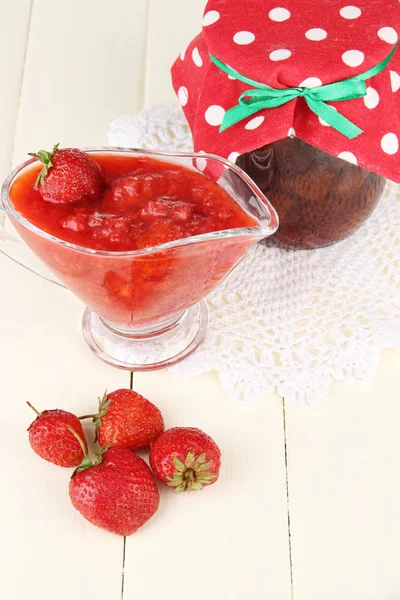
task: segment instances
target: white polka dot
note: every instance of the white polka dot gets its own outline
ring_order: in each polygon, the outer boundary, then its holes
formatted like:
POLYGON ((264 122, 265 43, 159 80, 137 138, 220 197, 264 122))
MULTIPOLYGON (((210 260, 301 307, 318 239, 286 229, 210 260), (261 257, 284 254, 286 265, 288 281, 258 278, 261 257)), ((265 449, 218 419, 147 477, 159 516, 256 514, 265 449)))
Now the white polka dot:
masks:
POLYGON ((392 155, 397 153, 399 149, 399 141, 397 136, 393 133, 387 133, 382 137, 381 144, 382 150, 387 154, 392 155))
POLYGON ((195 65, 199 67, 200 67, 203 65, 203 61, 200 55, 199 51, 197 47, 195 47, 192 52, 192 59, 195 65))
POLYGON ((378 36, 385 42, 389 44, 395 44, 399 38, 398 34, 397 36, 397 31, 391 27, 382 27, 378 32, 378 36))
POLYGON ((393 71, 390 71, 391 85, 392 90, 393 92, 397 92, 400 88, 400 76, 397 72, 393 71))
POLYGON ((286 49, 279 49, 274 51, 273 51, 269 54, 269 58, 273 61, 277 61, 284 60, 290 57, 291 55, 291 51, 286 49))
POLYGON ((362 64, 364 60, 364 53, 358 50, 351 50, 344 52, 342 55, 342 59, 345 64, 352 67, 356 67, 362 64))
POLYGON ((290 127, 288 131, 288 132, 287 136, 292 138, 296 136, 296 133, 294 128, 292 127, 290 127))
MULTIPOLYGON (((207 160, 204 158, 196 158, 196 166, 198 170, 203 171, 206 169, 207 165, 207 160)), ((202 152, 202 154, 206 153, 202 150, 199 151, 200 155, 202 152)))
POLYGON ((318 28, 312 28, 314 29, 309 29, 305 34, 306 38, 312 41, 319 41, 323 40, 327 37, 327 33, 324 29, 318 28))
POLYGON ((379 38, 384 41, 390 44, 394 44, 396 43, 398 39, 398 35, 395 29, 391 27, 384 27, 380 29, 379 28, 378 34, 379 38))
POLYGON ((362 15, 362 11, 358 7, 354 6, 345 6, 340 10, 340 14, 343 18, 348 19, 355 19, 362 15))
POLYGON ((364 102, 366 107, 370 109, 372 109, 376 107, 379 103, 380 98, 378 92, 373 88, 368 86, 367 90, 367 94, 364 98, 364 102))
POLYGON ((219 12, 215 10, 211 10, 206 13, 205 14, 202 22, 203 26, 209 26, 213 24, 218 21, 220 17, 220 13, 219 12))
POLYGON ((252 32, 246 31, 241 31, 236 33, 233 37, 234 42, 239 45, 247 45, 251 43, 255 40, 255 36, 252 32))
MULTIPOLYGON (((328 127, 330 126, 329 123, 328 123, 320 117, 318 117, 320 124, 324 126, 328 126, 328 127)), ((336 111, 337 111, 337 108, 333 106, 331 106, 332 109, 336 111)))
POLYGON ((186 87, 182 86, 181 86, 178 91, 178 98, 181 105, 182 106, 186 106, 186 105, 188 101, 188 91, 186 87))
POLYGON ((238 152, 231 152, 228 157, 228 160, 234 163, 235 163, 237 159, 240 155, 238 152))
POLYGON ((269 18, 274 21, 278 22, 282 22, 290 18, 291 14, 289 10, 288 10, 284 8, 279 7, 272 9, 269 13, 269 18))
POLYGON ((187 49, 187 47, 183 49, 180 55, 180 59, 183 61, 184 61, 187 49))
POLYGON ((357 159, 354 154, 348 151, 345 151, 338 154, 338 158, 340 158, 350 163, 357 165, 357 159))
POLYGON ((322 81, 319 78, 315 77, 309 77, 302 81, 299 85, 299 87, 312 88, 317 87, 322 85, 322 81))
POLYGON ((257 128, 264 122, 265 118, 264 116, 257 116, 249 121, 245 126, 245 129, 249 130, 253 130, 257 128))
POLYGON ((212 105, 205 111, 205 119, 207 123, 213 126, 219 126, 222 122, 225 114, 225 110, 221 106, 217 105, 212 105))

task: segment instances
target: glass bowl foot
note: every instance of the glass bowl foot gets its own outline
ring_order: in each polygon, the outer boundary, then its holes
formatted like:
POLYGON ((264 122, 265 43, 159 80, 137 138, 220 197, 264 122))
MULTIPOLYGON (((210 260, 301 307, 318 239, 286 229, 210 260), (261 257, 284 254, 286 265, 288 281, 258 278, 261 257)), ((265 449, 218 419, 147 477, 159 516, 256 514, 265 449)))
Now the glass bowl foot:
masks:
POLYGON ((203 300, 180 314, 175 321, 156 331, 137 331, 117 329, 105 321, 90 309, 86 308, 83 317, 83 334, 87 343, 95 355, 111 366, 131 371, 142 371, 155 370, 167 367, 181 361, 197 349, 204 339, 208 323, 208 310, 206 302, 203 300))

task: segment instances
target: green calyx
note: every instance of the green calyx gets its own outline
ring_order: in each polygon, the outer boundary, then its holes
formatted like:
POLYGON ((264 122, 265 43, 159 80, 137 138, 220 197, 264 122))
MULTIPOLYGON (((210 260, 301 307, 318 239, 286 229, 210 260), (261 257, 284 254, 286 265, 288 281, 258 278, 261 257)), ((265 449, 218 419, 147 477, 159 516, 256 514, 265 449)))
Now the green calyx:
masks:
POLYGON ((43 184, 46 177, 51 167, 53 167, 52 159, 59 148, 59 143, 54 145, 52 152, 49 152, 44 150, 40 150, 36 153, 30 153, 29 155, 38 160, 44 165, 37 178, 35 182, 34 188, 37 189, 39 184, 43 184))
POLYGON ((96 428, 95 443, 98 437, 97 434, 98 429, 102 424, 102 418, 107 414, 107 410, 111 402, 112 401, 108 398, 107 389, 102 398, 99 398, 99 406, 98 413, 93 416, 93 422, 96 428))
POLYGON ((93 421, 96 426, 97 427, 101 426, 102 423, 101 418, 106 415, 107 411, 108 408, 111 402, 112 401, 108 398, 107 389, 101 399, 99 397, 99 406, 98 413, 94 415, 93 416, 93 421))
POLYGON ((78 433, 70 426, 68 426, 69 431, 72 433, 79 443, 83 453, 84 457, 81 464, 75 469, 72 475, 73 476, 77 473, 81 472, 89 468, 97 466, 102 462, 104 454, 108 448, 109 444, 107 444, 101 449, 99 453, 95 453, 93 462, 90 458, 86 450, 85 444, 78 433))
POLYGON ((206 454, 204 453, 196 458, 195 453, 190 451, 183 462, 176 457, 171 457, 175 467, 175 472, 173 476, 169 478, 168 485, 174 488, 174 492, 197 490, 201 490, 205 486, 214 482, 218 475, 211 471, 212 466, 212 462, 206 462, 206 454))

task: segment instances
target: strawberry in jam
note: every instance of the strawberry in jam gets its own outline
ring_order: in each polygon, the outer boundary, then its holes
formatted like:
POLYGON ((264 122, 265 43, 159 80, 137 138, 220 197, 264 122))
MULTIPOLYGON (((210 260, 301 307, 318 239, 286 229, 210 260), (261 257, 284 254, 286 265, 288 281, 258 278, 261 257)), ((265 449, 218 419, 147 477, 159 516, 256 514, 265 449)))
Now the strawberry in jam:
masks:
POLYGON ((55 203, 73 203, 83 199, 96 200, 100 198, 103 187, 101 171, 98 164, 86 153, 74 148, 60 149, 56 143, 52 152, 41 150, 36 154, 30 155, 41 161, 43 165, 34 185, 44 200, 55 203))
POLYGON ((214 231, 253 225, 255 221, 239 207, 222 188, 199 173, 180 166, 148 158, 107 154, 88 155, 80 151, 90 162, 81 165, 84 172, 84 185, 79 186, 76 181, 76 162, 69 167, 74 185, 65 183, 69 196, 60 194, 60 180, 68 170, 64 163, 60 172, 60 154, 68 150, 56 150, 51 159, 52 163, 45 175, 40 171, 41 182, 38 190, 33 186, 41 166, 36 165, 17 180, 11 189, 11 198, 16 209, 37 227, 59 238, 77 245, 99 250, 112 251, 125 251, 142 249, 178 239, 214 231), (98 176, 102 173, 101 181, 88 183, 94 172, 98 176), (58 188, 53 190, 55 180, 58 188))

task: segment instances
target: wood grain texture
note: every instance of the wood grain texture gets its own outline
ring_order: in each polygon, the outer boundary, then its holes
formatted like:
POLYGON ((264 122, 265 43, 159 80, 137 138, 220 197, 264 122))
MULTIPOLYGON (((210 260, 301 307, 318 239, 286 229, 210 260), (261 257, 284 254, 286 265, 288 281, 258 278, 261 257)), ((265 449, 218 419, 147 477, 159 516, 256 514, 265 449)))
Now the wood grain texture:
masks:
MULTIPOLYGON (((4 552, 0 597, 9 600, 39 597, 44 600, 94 597, 98 600, 120 600, 123 552, 123 540, 90 526, 70 505, 67 492, 69 472, 40 460, 29 449, 26 429, 33 417, 24 403, 27 398, 40 409, 57 406, 81 413, 91 411, 105 388, 129 387, 129 374, 112 369, 96 359, 85 346, 79 326, 83 306, 67 292, 33 276, 0 256, 1 289, 0 314, 0 370, 3 396, 1 460, 3 489, 0 519, 4 552)), ((247 407, 230 403, 213 373, 185 382, 162 372, 136 375, 134 387, 162 408, 167 426, 188 425, 200 427, 214 437, 221 447, 224 461, 220 482, 203 492, 177 495, 162 487, 160 509, 154 518, 126 542, 124 600, 173 600, 181 593, 195 600, 241 600, 245 598, 291 600, 283 412, 279 397, 270 395, 247 407)), ((90 146, 105 143, 108 123, 122 113, 135 114, 143 105, 176 102, 168 72, 173 61, 200 30, 205 0, 119 0, 71 0, 67 3, 35 0, 30 19, 30 0, 18 0, 14 3, 0 3, 0 72, 5 92, 0 99, 0 127, 4 138, 0 150, 0 171, 4 176, 11 166, 25 159, 27 152, 59 141, 64 145, 90 146)), ((294 600, 391 600, 399 596, 400 582, 397 566, 397 544, 400 533, 398 514, 400 483, 397 466, 399 450, 397 423, 400 413, 400 355, 386 351, 371 385, 335 384, 321 406, 305 414, 291 407, 286 410, 286 427, 294 600)))
POLYGON ((22 162, 27 152, 36 150, 40 147, 49 148, 58 141, 63 145, 85 146, 105 144, 108 126, 112 119, 123 113, 134 113, 142 106, 145 62, 145 45, 147 14, 147 0, 120 0, 116 3, 109 0, 72 0, 54 3, 50 0, 35 0, 33 8, 30 33, 15 146, 14 163, 22 162))
MULTIPOLYGON (((129 386, 129 375, 106 366, 91 355, 82 338, 80 323, 83 306, 67 292, 26 272, 0 256, 0 270, 3 282, 0 323, 1 340, 0 355, 2 390, 7 400, 3 408, 3 419, 9 423, 1 450, 3 481, 7 494, 2 503, 1 526, 8 552, 0 583, 0 597, 10 600, 39 596, 45 600, 76 598, 77 588, 81 598, 94 596, 100 600, 120 600, 122 580, 123 540, 93 527, 72 508, 68 496, 69 471, 44 462, 33 454, 29 447, 26 429, 33 418, 25 404, 26 398, 39 408, 61 407, 79 413, 92 411, 104 389, 129 386), (100 558, 107 557, 107 569, 94 570, 100 558)), ((26 158, 26 151, 53 144, 58 138, 65 144, 89 145, 104 143, 108 124, 117 110, 137 109, 140 104, 140 88, 144 72, 145 2, 121 2, 113 8, 110 2, 56 3, 34 0, 15 143, 14 164, 26 158), (125 55, 133 54, 141 65, 128 79, 124 71, 125 55), (130 35, 132 27, 136 31, 136 16, 141 26, 134 37, 130 35)))
POLYGON ((294 590, 294 600, 338 600, 378 600, 399 598, 400 574, 398 567, 398 541, 400 537, 399 505, 400 501, 400 475, 398 467, 400 448, 398 425, 400 414, 400 361, 397 353, 386 350, 377 373, 370 384, 354 386, 339 384, 333 385, 327 398, 314 410, 302 413, 290 406, 286 413, 291 534, 294 590))
MULTIPOLYGON (((155 518, 138 534, 126 540, 125 598, 159 597, 172 598, 185 589, 193 600, 198 600, 206 595, 212 600, 219 598, 241 599, 254 596, 272 597, 276 600, 290 600, 290 576, 286 498, 282 408, 279 398, 271 395, 250 408, 231 404, 214 375, 205 375, 189 382, 178 381, 164 372, 135 376, 135 388, 159 405, 165 415, 167 426, 188 425, 200 427, 215 438, 221 447, 224 463, 219 483, 199 493, 175 495, 167 488, 161 489, 161 506, 155 518), (151 577, 152 567, 157 564, 158 578, 151 577)), ((200 30, 206 0, 193 0, 189 3, 179 0, 150 0, 146 60, 145 105, 177 102, 170 80, 170 68, 174 60, 200 30)))
MULTIPOLYGON (((96 528, 85 521, 69 502, 68 487, 71 470, 58 467, 42 460, 31 451, 26 430, 34 416, 25 403, 27 399, 40 410, 47 408, 62 408, 81 414, 93 411, 97 405, 97 397, 107 389, 129 386, 129 374, 108 367, 95 358, 85 344, 80 329, 82 305, 68 292, 25 271, 0 255, 0 270, 3 282, 1 298, 0 325, 1 338, 0 355, 2 394, 2 443, 0 447, 0 459, 2 470, 0 525, 4 547, 0 585, 0 597, 9 600, 22 600, 29 597, 52 600, 71 600, 79 592, 79 598, 95 597, 99 600, 120 600, 123 539, 96 528), (107 569, 97 568, 106 557, 107 569)), ((93 439, 93 431, 87 438, 93 439)))
POLYGON ((0 76, 1 84, 0 119, 1 142, 0 147, 0 181, 4 180, 10 169, 16 123, 18 112, 23 73, 25 55, 31 10, 31 0, 18 0, 14 2, 0 2, 0 76))
POLYGON ((189 43, 201 30, 202 17, 206 3, 206 0, 167 0, 149 0, 149 21, 147 41, 146 62, 145 105, 169 103, 178 103, 171 84, 170 69, 177 56, 186 48, 189 43))
POLYGON ((175 426, 196 426, 212 436, 221 448, 223 465, 219 482, 199 492, 174 494, 168 487, 160 486, 161 497, 160 508, 155 517, 126 543, 125 598, 172 599, 186 594, 193 600, 228 598, 232 600, 242 600, 246 598, 273 598, 277 600, 290 600, 290 578, 282 406, 275 396, 264 397, 249 407, 232 404, 222 390, 214 374, 208 374, 185 383, 163 372, 135 376, 135 388, 158 405, 163 412, 167 428, 175 426))

